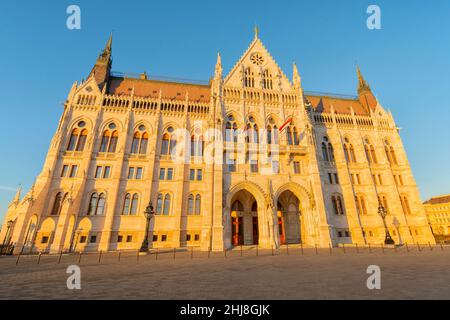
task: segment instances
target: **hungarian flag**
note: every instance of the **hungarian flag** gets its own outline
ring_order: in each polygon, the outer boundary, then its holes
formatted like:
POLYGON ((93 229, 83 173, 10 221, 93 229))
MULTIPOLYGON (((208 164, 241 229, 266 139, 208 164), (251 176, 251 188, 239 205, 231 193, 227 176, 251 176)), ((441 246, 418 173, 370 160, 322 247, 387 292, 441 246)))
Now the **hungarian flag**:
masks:
POLYGON ((283 125, 279 128, 279 132, 281 133, 291 122, 292 124, 293 119, 293 118, 294 117, 290 116, 283 125))

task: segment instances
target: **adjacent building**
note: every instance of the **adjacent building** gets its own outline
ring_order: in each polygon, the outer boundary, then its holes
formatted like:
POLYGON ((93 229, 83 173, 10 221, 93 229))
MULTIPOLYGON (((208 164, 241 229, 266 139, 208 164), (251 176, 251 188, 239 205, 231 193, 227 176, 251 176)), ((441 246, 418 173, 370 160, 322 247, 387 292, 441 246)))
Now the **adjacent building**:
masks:
POLYGON ((442 195, 440 196, 432 197, 432 198, 424 202, 424 205, 427 217, 433 233, 437 241, 446 241, 450 240, 450 195, 442 195))

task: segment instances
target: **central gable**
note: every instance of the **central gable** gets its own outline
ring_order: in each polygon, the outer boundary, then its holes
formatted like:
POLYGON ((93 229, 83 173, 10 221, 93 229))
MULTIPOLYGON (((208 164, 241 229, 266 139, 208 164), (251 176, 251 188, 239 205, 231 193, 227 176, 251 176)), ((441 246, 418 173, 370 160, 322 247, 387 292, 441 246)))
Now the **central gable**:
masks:
POLYGON ((264 88, 263 79, 272 79, 271 85, 268 89, 287 91, 292 91, 292 86, 289 80, 275 61, 271 55, 257 36, 254 39, 248 48, 224 80, 224 85, 232 87, 242 87, 246 73, 254 80, 251 87, 259 89, 264 88))

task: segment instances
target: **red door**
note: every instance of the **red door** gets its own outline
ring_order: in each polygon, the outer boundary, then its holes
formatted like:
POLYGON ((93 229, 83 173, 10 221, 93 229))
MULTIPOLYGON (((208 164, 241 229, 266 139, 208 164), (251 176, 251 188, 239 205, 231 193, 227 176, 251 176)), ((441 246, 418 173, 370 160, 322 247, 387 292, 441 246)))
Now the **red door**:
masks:
POLYGON ((235 246, 244 244, 243 243, 243 218, 241 217, 233 217, 232 220, 232 244, 235 246))
POLYGON ((282 217, 278 217, 278 224, 280 240, 280 244, 285 244, 285 239, 284 224, 283 219, 282 217))

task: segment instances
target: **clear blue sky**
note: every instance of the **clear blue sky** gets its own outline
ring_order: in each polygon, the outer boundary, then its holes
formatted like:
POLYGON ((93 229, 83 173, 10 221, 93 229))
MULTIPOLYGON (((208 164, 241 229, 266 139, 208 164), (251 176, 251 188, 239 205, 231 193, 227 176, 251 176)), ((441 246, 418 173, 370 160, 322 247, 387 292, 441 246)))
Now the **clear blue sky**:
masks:
POLYGON ((114 29, 113 66, 114 71, 137 73, 145 70, 150 74, 206 80, 213 74, 217 51, 221 51, 225 72, 229 71, 251 41, 255 24, 259 25, 261 38, 286 74, 292 75, 292 61, 296 61, 306 90, 353 94, 356 90, 355 61, 361 66, 363 73, 383 106, 392 111, 399 126, 403 128, 401 133, 423 199, 443 193, 450 193, 450 171, 447 165, 450 154, 450 18, 450 2, 446 0, 420 1, 262 1, 133 1, 106 1, 102 0, 78 1, 16 1, 0 1, 0 108, 2 123, 0 127, 0 218, 2 219, 16 187, 21 183, 27 191, 41 169, 50 140, 54 132, 62 110, 61 102, 64 101, 73 82, 87 76, 110 32, 114 29), (72 32, 66 28, 66 7, 71 4, 80 5, 82 12, 82 30, 72 32), (366 28, 366 8, 371 4, 380 5, 382 13, 382 30, 371 31, 366 28))

